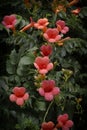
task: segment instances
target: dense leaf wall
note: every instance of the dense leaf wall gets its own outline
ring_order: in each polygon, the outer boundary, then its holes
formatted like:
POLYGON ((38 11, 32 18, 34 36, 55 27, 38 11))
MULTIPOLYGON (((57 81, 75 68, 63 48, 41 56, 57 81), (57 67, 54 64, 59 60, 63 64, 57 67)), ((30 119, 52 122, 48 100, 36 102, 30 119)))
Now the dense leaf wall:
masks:
MULTIPOLYGON (((67 112, 70 116, 74 122, 74 126, 72 130, 82 129, 86 130, 86 125, 87 115, 86 117, 87 109, 86 111, 87 103, 87 63, 86 65, 87 57, 87 23, 86 25, 87 17, 87 4, 86 0, 81 0, 75 5, 71 7, 66 8, 66 12, 61 10, 59 13, 55 14, 54 10, 52 7, 53 0, 49 1, 50 0, 40 0, 42 1, 36 0, 31 0, 26 4, 24 0, 16 1, 18 0, 11 0, 5 1, 7 0, 1 0, 0 3, 0 123, 0 130, 18 130, 16 129, 23 130, 39 130, 46 110, 50 104, 40 98, 37 92, 35 87, 31 87, 35 85, 34 75, 36 74, 33 64, 35 57, 34 52, 39 53, 38 49, 44 41, 39 30, 33 30, 32 28, 24 32, 19 32, 22 28, 30 22, 30 17, 32 17, 34 21, 44 17, 48 18, 50 23, 49 27, 55 27, 55 22, 59 19, 64 20, 69 28, 69 32, 64 36, 66 37, 68 36, 72 38, 65 41, 63 46, 56 45, 52 54, 51 59, 55 64, 55 69, 48 74, 49 79, 55 79, 57 86, 61 86, 61 94, 59 98, 56 96, 55 101, 52 105, 47 117, 47 121, 51 120, 56 123, 56 118, 59 113, 67 112), (10 102, 9 97, 14 86, 25 86, 30 92, 32 96, 30 100, 21 108, 15 104, 10 102), (2 24, 2 20, 5 15, 9 15, 12 14, 16 14, 18 21, 16 28, 18 30, 14 36, 12 32, 5 28, 2 24), (70 10, 80 7, 82 9, 78 15, 73 15, 70 10)), ((58 2, 55 4, 60 4, 61 0, 58 2)), ((68 2, 70 1, 65 1, 68 2)))

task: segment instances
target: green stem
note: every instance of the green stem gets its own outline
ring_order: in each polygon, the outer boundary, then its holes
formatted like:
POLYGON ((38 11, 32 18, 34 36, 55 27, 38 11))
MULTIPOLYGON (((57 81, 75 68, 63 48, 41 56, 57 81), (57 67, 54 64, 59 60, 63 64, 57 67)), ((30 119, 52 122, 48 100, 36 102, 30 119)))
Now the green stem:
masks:
POLYGON ((52 101, 51 102, 48 107, 43 119, 43 122, 45 122, 46 118, 50 108, 51 108, 52 104, 54 100, 52 101))

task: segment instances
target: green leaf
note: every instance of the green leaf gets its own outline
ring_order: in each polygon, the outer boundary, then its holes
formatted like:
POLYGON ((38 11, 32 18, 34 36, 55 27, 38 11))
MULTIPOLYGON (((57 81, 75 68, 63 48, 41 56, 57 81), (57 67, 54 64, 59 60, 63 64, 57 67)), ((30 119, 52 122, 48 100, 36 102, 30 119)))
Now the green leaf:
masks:
POLYGON ((5 25, 0 24, 0 31, 4 30, 3 29, 9 34, 10 30, 4 26, 5 25))
POLYGON ((1 23, 0 25, 0 30, 1 32, 4 28, 4 27, 1 23))
POLYGON ((21 76, 23 76, 23 66, 18 66, 17 70, 17 74, 21 76))
POLYGON ((36 101, 35 106, 37 110, 44 111, 46 110, 46 106, 45 102, 40 101, 36 101))
POLYGON ((87 16, 87 7, 83 7, 80 12, 79 15, 81 18, 85 18, 83 17, 87 16))
POLYGON ((34 48, 31 48, 27 51, 30 53, 31 52, 32 54, 32 52, 37 50, 39 48, 36 47, 32 47, 34 48))
POLYGON ((7 62, 7 68, 6 69, 9 74, 15 74, 16 71, 15 66, 16 65, 12 65, 9 59, 7 62))
POLYGON ((64 11, 60 11, 58 14, 58 16, 62 19, 66 19, 66 13, 64 11))
POLYGON ((17 64, 18 60, 17 62, 18 57, 18 53, 17 55, 15 48, 14 50, 12 50, 10 57, 11 64, 13 64, 13 65, 17 64))
POLYGON ((28 65, 33 63, 32 59, 30 57, 26 56, 25 56, 21 58, 19 65, 21 64, 24 65, 28 65))
POLYGON ((35 57, 33 53, 29 52, 31 53, 29 53, 25 56, 24 56, 20 59, 19 66, 22 65, 29 65, 34 63, 34 61, 35 57))
POLYGON ((22 16, 18 15, 16 15, 17 21, 16 25, 20 23, 22 20, 22 16))
POLYGON ((16 25, 19 25, 20 27, 21 28, 26 25, 30 23, 29 22, 23 19, 22 16, 18 15, 16 15, 17 19, 17 21, 16 25))
POLYGON ((0 91, 2 89, 6 91, 8 91, 7 80, 6 82, 7 78, 8 77, 0 77, 0 91))

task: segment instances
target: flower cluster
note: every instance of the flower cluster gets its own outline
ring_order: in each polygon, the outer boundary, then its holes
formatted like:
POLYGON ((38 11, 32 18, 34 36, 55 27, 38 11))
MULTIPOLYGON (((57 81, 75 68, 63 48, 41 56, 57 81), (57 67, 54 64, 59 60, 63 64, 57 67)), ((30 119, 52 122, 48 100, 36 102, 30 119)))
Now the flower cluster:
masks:
MULTIPOLYGON (((49 25, 49 22, 47 18, 42 18, 37 21, 38 22, 33 22, 32 18, 30 18, 31 22, 30 24, 26 26, 21 30, 20 29, 21 32, 24 31, 28 30, 30 27, 35 27, 33 28, 39 29, 43 31, 43 37, 50 43, 54 43, 59 41, 62 37, 61 33, 62 34, 66 34, 69 30, 70 29, 66 26, 64 21, 63 20, 59 20, 55 22, 56 26, 55 28, 50 28, 46 27, 49 25)), ((12 14, 13 15, 5 16, 3 19, 2 24, 7 28, 14 30, 15 26, 15 25, 17 22, 17 20, 16 15, 12 14)))
POLYGON ((68 114, 64 113, 66 114, 60 115, 57 117, 57 122, 59 122, 55 125, 52 121, 47 122, 43 122, 41 126, 41 130, 56 130, 62 128, 62 130, 69 130, 69 127, 70 129, 73 125, 73 121, 68 119, 69 118, 68 114))
MULTIPOLYGON (((46 75, 48 72, 54 68, 54 66, 52 62, 50 62, 50 55, 52 55, 53 48, 51 44, 52 43, 54 43, 59 42, 62 37, 62 35, 67 33, 69 30, 70 29, 66 26, 64 21, 62 20, 58 20, 56 23, 56 27, 54 28, 50 28, 46 26, 49 24, 49 23, 47 18, 42 18, 38 20, 37 23, 35 21, 34 26, 36 28, 42 30, 43 34, 43 38, 45 39, 47 43, 46 45, 42 45, 40 48, 40 52, 42 56, 37 56, 34 62, 34 65, 37 70, 39 74, 44 75, 46 75)), ((56 88, 55 81, 53 80, 43 80, 41 83, 41 84, 38 90, 39 94, 44 97, 46 101, 52 101, 55 97, 57 95, 60 93, 60 90, 57 86, 56 88)))
MULTIPOLYGON (((50 57, 51 57, 53 50, 54 45, 56 43, 60 43, 67 39, 68 38, 62 39, 63 35, 67 33, 69 31, 69 27, 67 25, 66 27, 65 21, 61 20, 57 20, 54 28, 51 28, 47 27, 49 24, 49 22, 47 18, 42 18, 40 19, 36 22, 33 21, 31 17, 31 22, 26 26, 19 31, 22 32, 27 30, 31 27, 38 29, 42 31, 41 34, 43 35, 41 35, 46 43, 40 46, 39 51, 40 49, 40 52, 38 56, 37 54, 33 63, 36 70, 35 72, 36 76, 37 77, 41 76, 41 80, 39 82, 39 86, 36 90, 43 99, 43 96, 45 100, 49 102, 52 101, 54 101, 55 97, 60 94, 60 88, 56 86, 56 84, 54 80, 53 79, 49 79, 49 77, 46 78, 47 74, 54 69, 54 63, 52 62, 50 57), (54 44, 52 44, 53 42, 54 44)), ((68 114, 63 114, 65 115, 59 115, 57 119, 57 123, 58 122, 56 125, 51 121, 47 122, 43 122, 41 126, 41 130, 56 130, 60 128, 62 128, 62 130, 68 130, 73 126, 73 122, 70 120, 68 120, 68 114)), ((12 91, 13 92, 9 97, 10 101, 12 102, 16 102, 16 104, 20 106, 24 105, 25 101, 26 101, 30 98, 28 93, 26 92, 26 88, 24 87, 14 87, 12 91)), ((15 25, 17 21, 16 15, 11 15, 9 16, 5 16, 2 22, 2 23, 5 27, 13 30, 14 27, 15 29, 15 25)), ((37 79, 33 79, 37 82, 38 78, 37 79)))
MULTIPOLYGON (((42 45, 40 48, 40 52, 42 56, 37 56, 34 62, 34 65, 37 70, 39 74, 44 75, 46 75, 49 71, 53 69, 54 65, 53 64, 50 60, 50 58, 49 58, 52 53, 52 46, 48 43, 51 43, 58 42, 62 37, 61 33, 62 34, 66 34, 69 30, 70 29, 66 26, 64 21, 62 20, 58 20, 56 23, 56 28, 49 28, 47 27, 49 23, 47 18, 42 18, 37 21, 38 22, 33 22, 32 17, 31 19, 31 23, 22 29, 21 32, 24 31, 25 31, 31 27, 35 27, 34 28, 42 30, 43 34, 43 38, 44 38, 47 40, 47 44, 46 45, 42 45)), ((41 82, 41 85, 39 89, 38 90, 38 91, 40 95, 45 97, 45 100, 49 101, 53 100, 53 96, 54 97, 60 93, 60 89, 59 88, 55 86, 55 81, 53 80, 45 80, 41 82)), ((24 88, 20 88, 16 87, 13 89, 13 93, 15 94, 11 94, 10 99, 11 101, 15 101, 17 105, 23 105, 24 101, 28 99, 28 94, 26 99, 25 95, 24 97, 25 90, 24 88)), ((17 21, 16 15, 12 15, 8 16, 5 16, 3 19, 2 24, 7 28, 11 29, 16 26, 15 25, 17 21)))
POLYGON ((54 28, 47 28, 48 23, 49 25, 48 19, 44 18, 43 19, 39 19, 37 22, 37 23, 34 24, 34 28, 35 26, 38 30, 39 29, 43 30, 44 34, 43 32, 43 36, 48 42, 52 43, 57 42, 62 38, 61 32, 63 34, 66 34, 69 30, 70 29, 66 26, 64 21, 63 20, 59 20, 56 22, 56 26, 58 27, 54 28))

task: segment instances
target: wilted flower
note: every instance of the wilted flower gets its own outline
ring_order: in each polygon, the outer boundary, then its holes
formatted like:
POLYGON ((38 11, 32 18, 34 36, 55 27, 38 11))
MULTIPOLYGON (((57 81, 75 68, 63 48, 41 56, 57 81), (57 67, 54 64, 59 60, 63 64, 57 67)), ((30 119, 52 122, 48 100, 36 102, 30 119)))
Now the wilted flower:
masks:
POLYGON ((52 52, 52 46, 50 45, 43 45, 40 47, 41 53, 43 56, 49 56, 52 52))
POLYGON ((60 93, 60 89, 59 88, 55 86, 55 81, 53 80, 43 80, 41 84, 41 86, 38 90, 39 94, 42 96, 44 96, 45 100, 49 101, 53 100, 54 96, 58 95, 60 93))
POLYGON ((13 94, 11 94, 9 98, 11 100, 9 101, 16 102, 17 105, 22 106, 23 105, 25 100, 28 100, 29 96, 29 95, 30 94, 26 93, 26 89, 23 87, 14 87, 13 90, 13 94))
POLYGON ((69 127, 70 129, 73 125, 73 121, 68 119, 69 118, 68 114, 62 114, 64 115, 59 115, 57 119, 58 122, 57 127, 60 128, 61 126, 62 130, 69 130, 69 127))
POLYGON ((6 28, 14 29, 15 25, 17 21, 16 17, 13 13, 12 15, 8 15, 4 16, 2 23, 6 28))
POLYGON ((41 74, 45 74, 49 72, 47 71, 51 71, 49 70, 53 69, 53 63, 50 63, 50 61, 49 57, 45 56, 46 57, 42 57, 38 56, 35 60, 34 65, 39 72, 41 74))
POLYGON ((56 23, 56 24, 58 31, 59 31, 64 34, 66 34, 69 30, 69 26, 68 28, 65 24, 65 21, 61 20, 58 20, 56 23))
POLYGON ((44 34, 43 35, 46 40, 51 43, 57 42, 59 42, 57 41, 61 39, 61 35, 59 35, 59 30, 58 32, 57 28, 48 28, 44 34))

